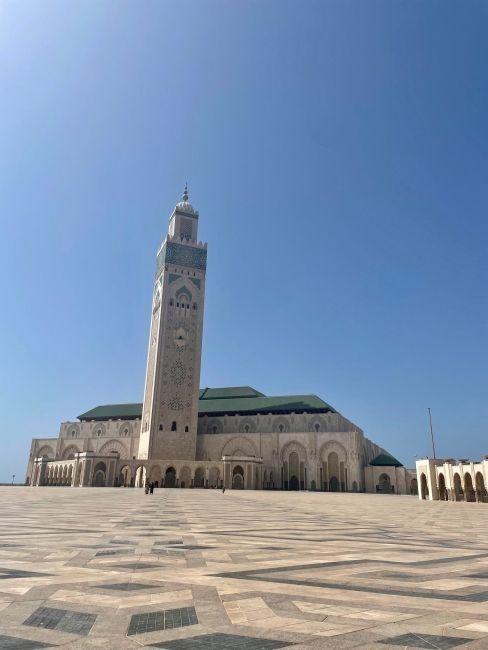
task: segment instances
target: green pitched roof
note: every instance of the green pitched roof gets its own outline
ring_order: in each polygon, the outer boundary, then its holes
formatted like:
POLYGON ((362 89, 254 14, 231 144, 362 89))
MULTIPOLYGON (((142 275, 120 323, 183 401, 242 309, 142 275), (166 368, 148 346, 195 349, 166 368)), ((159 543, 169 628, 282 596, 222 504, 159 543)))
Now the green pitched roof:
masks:
POLYGON ((383 452, 373 459, 370 463, 371 466, 386 466, 403 467, 403 464, 387 452, 383 452))
POLYGON ((134 419, 141 418, 143 405, 140 403, 132 403, 128 404, 102 405, 94 408, 78 416, 78 420, 92 420, 125 419, 129 420, 134 419))
MULTIPOLYGON (((268 397, 250 387, 232 387, 230 388, 206 388, 200 390, 199 401, 199 416, 247 413, 245 414, 260 413, 320 412, 336 412, 332 407, 315 395, 300 395, 268 397)), ((78 416, 78 419, 84 421, 88 420, 133 419, 141 418, 143 405, 138 403, 131 404, 101 405, 78 416)))
POLYGON ((294 395, 290 396, 280 396, 268 397, 264 396, 252 397, 246 397, 202 399, 199 402, 199 415, 216 415, 244 413, 250 414, 257 413, 279 413, 302 412, 335 412, 333 408, 315 395, 294 395))
POLYGON ((205 388, 200 391, 200 400, 208 400, 223 399, 240 398, 265 397, 264 394, 247 385, 243 387, 215 388, 205 388))

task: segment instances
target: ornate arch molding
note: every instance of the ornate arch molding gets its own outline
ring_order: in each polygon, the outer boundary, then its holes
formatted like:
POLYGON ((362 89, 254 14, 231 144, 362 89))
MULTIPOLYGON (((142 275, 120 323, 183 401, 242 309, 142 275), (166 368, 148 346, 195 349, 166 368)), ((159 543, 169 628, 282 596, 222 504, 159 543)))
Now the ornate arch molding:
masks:
POLYGON ((49 458, 55 458, 55 453, 52 447, 48 445, 43 445, 36 453, 36 457, 42 457, 45 455, 49 458))
POLYGON ((324 432, 327 431, 327 423, 326 419, 319 415, 313 415, 309 420, 308 425, 308 429, 310 432, 324 432), (317 423, 319 425, 319 429, 317 431, 316 427, 317 423))
POLYGON ((70 444, 63 450, 62 457, 63 460, 67 460, 69 455, 71 454, 75 454, 81 452, 82 450, 78 448, 78 446, 74 444, 70 444))
POLYGON ((244 455, 258 457, 258 452, 256 447, 252 441, 247 438, 243 436, 236 436, 227 441, 224 445, 221 452, 222 456, 226 455, 231 456, 237 455, 237 453, 241 455, 244 450, 244 455))
POLYGON ((328 441, 321 446, 319 452, 318 456, 321 462, 326 462, 330 453, 333 452, 337 453, 339 458, 339 462, 343 462, 347 463, 348 458, 348 454, 345 447, 340 443, 336 441, 328 441))
POLYGON ((80 427, 78 423, 69 423, 66 428, 68 438, 75 438, 79 437, 80 433, 80 427), (74 437, 73 435, 74 432, 74 437))
POLYGON ((249 417, 244 417, 239 424, 239 432, 242 433, 254 433, 256 430, 256 424, 254 419, 249 417))
POLYGON ((289 419, 283 416, 278 416, 273 419, 272 424, 272 428, 274 432, 290 432, 290 424, 289 419))
POLYGON ((129 453, 125 445, 118 440, 110 440, 105 442, 101 445, 97 451, 98 455, 108 455, 110 452, 115 451, 119 453, 121 459, 126 460, 129 458, 129 453))
POLYGON ((207 423, 206 428, 206 432, 212 434, 222 433, 223 431, 223 427, 222 423, 219 419, 213 418, 215 419, 210 419, 207 423))
POLYGON ((290 454, 294 452, 298 453, 299 460, 306 462, 308 458, 306 448, 302 444, 297 441, 290 441, 282 448, 281 453, 281 458, 282 462, 287 461, 290 454))
POLYGON ((118 430, 119 431, 119 435, 123 437, 132 435, 133 429, 131 422, 127 421, 126 421, 122 423, 121 423, 118 430), (125 432, 126 428, 128 432, 126 435, 125 432))
POLYGON ((192 298, 192 294, 186 285, 182 286, 176 290, 175 295, 176 299, 179 299, 184 294, 191 303, 192 298))
POLYGON ((106 434, 106 425, 102 422, 94 422, 91 428, 91 433, 92 437, 104 437, 106 434), (98 433, 100 430, 100 434, 98 433))

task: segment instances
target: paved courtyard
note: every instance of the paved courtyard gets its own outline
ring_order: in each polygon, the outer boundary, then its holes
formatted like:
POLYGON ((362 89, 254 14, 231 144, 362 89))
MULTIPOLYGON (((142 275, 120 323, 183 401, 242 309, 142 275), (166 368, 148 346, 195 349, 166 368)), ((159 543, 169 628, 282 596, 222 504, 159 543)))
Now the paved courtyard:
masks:
POLYGON ((169 650, 271 650, 281 648, 376 648, 488 648, 488 507, 484 504, 417 501, 414 497, 351 494, 194 490, 158 490, 151 496, 138 489, 10 488, 0 488, 0 649, 73 648, 165 648, 169 650))

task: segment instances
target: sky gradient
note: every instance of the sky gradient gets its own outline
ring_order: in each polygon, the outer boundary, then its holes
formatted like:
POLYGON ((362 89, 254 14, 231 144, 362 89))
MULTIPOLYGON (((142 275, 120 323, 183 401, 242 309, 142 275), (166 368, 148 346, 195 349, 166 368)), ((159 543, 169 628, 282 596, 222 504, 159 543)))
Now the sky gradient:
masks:
POLYGON ((191 202, 200 212, 200 238, 209 245, 201 386, 250 385, 267 394, 316 393, 360 427, 372 439, 408 465, 431 452, 427 408, 431 406, 439 456, 478 458, 487 452, 488 214, 488 3, 475 0, 396 0, 124 1, 44 2, 4 0, 0 5, 0 405, 2 409, 0 481, 24 480, 31 437, 57 437, 60 424, 99 404, 142 401, 156 249, 166 233, 168 218, 187 180, 191 202))

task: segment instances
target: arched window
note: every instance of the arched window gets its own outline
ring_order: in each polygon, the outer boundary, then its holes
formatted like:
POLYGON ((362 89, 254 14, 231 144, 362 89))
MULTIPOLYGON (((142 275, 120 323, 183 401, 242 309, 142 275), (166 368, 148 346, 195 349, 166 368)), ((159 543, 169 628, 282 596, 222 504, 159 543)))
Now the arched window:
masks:
POLYGON ((98 429, 97 432, 97 436, 100 437, 102 432, 101 429, 98 429))
POLYGON ((246 433, 249 432, 250 429, 249 424, 247 424, 244 426, 244 430, 246 433))
POLYGON ((71 437, 74 438, 76 437, 76 432, 74 429, 71 433, 71 437))
POLYGON ((319 423, 315 423, 314 428, 316 432, 319 432, 320 430, 320 425, 319 423))
POLYGON ((187 426, 185 426, 185 432, 188 432, 189 431, 189 427, 187 426))
POLYGON ((193 310, 196 310, 197 308, 197 307, 196 303, 193 303, 193 310))
POLYGON ((176 421, 174 421, 172 422, 171 431, 177 431, 177 425, 176 421))
POLYGON ((163 426, 161 423, 159 426, 159 431, 163 431, 163 426))
POLYGON ((283 424, 279 424, 278 428, 279 432, 283 432, 284 428, 283 424))
POLYGON ((212 431, 214 434, 217 433, 217 426, 214 425, 212 428, 212 431))

